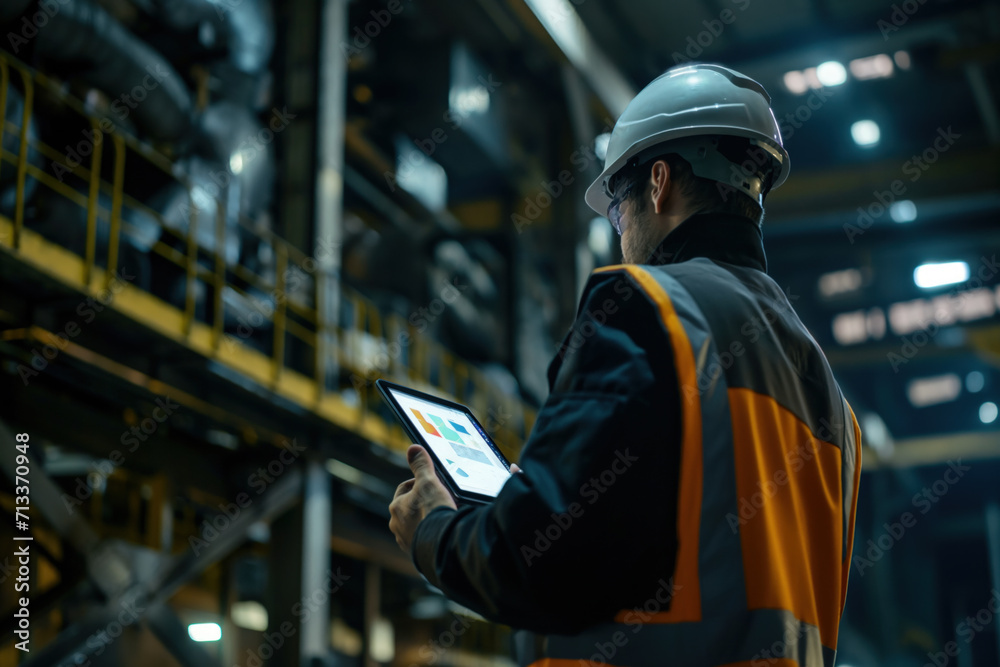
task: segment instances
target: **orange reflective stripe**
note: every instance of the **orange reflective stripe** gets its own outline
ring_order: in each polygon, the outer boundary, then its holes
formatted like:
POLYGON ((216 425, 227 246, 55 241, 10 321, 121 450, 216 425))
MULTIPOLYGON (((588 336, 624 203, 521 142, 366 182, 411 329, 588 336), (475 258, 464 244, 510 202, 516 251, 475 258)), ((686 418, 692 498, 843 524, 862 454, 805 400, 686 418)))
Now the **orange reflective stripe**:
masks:
MULTIPOLYGON (((697 622, 701 620, 701 602, 698 559, 703 480, 701 410, 699 397, 695 391, 691 399, 682 401, 682 443, 677 525, 679 545, 673 581, 674 586, 670 610, 643 617, 645 623, 697 622)), ((660 318, 669 336, 680 387, 697 387, 697 380, 694 354, 683 325, 675 312, 669 295, 649 273, 635 266, 619 267, 627 272, 658 308, 660 318)), ((622 610, 615 617, 616 622, 623 622, 631 610, 622 610)))
POLYGON ((818 627, 823 646, 836 647, 842 600, 843 504, 841 482, 841 450, 834 445, 817 439, 806 425, 772 398, 746 389, 728 389, 735 449, 736 477, 740 511, 739 519, 748 608, 753 609, 787 609, 802 621, 818 627))

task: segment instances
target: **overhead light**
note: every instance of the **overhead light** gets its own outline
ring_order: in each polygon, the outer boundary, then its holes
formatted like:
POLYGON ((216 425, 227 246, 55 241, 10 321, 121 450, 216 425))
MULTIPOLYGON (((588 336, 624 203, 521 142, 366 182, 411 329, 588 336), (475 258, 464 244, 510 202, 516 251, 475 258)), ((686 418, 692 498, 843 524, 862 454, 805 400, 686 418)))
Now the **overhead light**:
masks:
POLYGON ((940 327, 948 326, 957 322, 971 322, 993 317, 997 311, 997 304, 1000 300, 1000 285, 995 291, 987 288, 964 291, 960 297, 949 293, 941 293, 933 298, 925 299, 919 298, 891 304, 889 308, 889 322, 893 333, 897 335, 905 335, 928 327, 933 323, 940 327))
POLYGON ((898 223, 904 223, 911 222, 917 218, 917 209, 913 201, 909 200, 903 200, 891 203, 889 213, 892 220, 898 223))
POLYGON ((240 601, 232 603, 231 612, 231 619, 236 626, 246 629, 261 632, 266 631, 268 626, 268 614, 266 609, 260 602, 254 601, 240 601))
POLYGON ((196 642, 208 642, 219 641, 221 638, 221 627, 216 623, 197 623, 188 626, 188 633, 190 638, 196 642))
POLYGON ((835 317, 832 324, 833 334, 836 341, 842 345, 847 345, 859 343, 867 340, 868 334, 868 328, 864 310, 840 314, 835 317))
POLYGON ((611 135, 609 132, 605 132, 598 135, 595 139, 594 151, 597 159, 603 162, 606 158, 607 150, 610 141, 611 135))
POLYGON ((985 385, 985 378, 982 372, 976 371, 969 372, 966 377, 966 389, 971 393, 977 393, 983 389, 985 385))
POLYGON ((923 378, 911 381, 907 386, 906 390, 908 399, 914 407, 925 407, 952 401, 959 396, 961 389, 961 381, 956 374, 950 373, 945 375, 923 378))
POLYGON ((890 77, 894 71, 893 60, 886 54, 878 54, 870 57, 860 58, 850 61, 849 68, 852 75, 859 80, 865 80, 890 77))
POLYGON ((847 78, 847 73, 844 67, 841 63, 834 61, 829 61, 823 63, 816 68, 816 75, 822 85, 827 86, 837 86, 843 84, 847 78))
POLYGON ((987 424, 993 423, 998 418, 998 406, 993 402, 985 402, 980 406, 979 413, 979 417, 982 423, 987 424))
POLYGON ((806 68, 802 73, 809 87, 815 89, 823 87, 823 83, 820 81, 816 67, 812 67, 810 68, 806 68))
POLYGON ((894 53, 894 60, 896 64, 900 69, 907 70, 911 67, 911 59, 909 54, 906 50, 901 50, 894 53))
POLYGON ((871 120, 861 120, 852 124, 851 129, 851 135, 856 144, 863 147, 868 147, 876 145, 880 140, 880 130, 878 124, 871 120))
POLYGON ((792 93, 798 95, 804 94, 810 87, 803 73, 797 70, 786 72, 783 78, 783 82, 786 88, 792 93))
POLYGON ((924 289, 930 289, 946 285, 964 282, 969 279, 969 265, 963 261, 935 263, 929 263, 918 266, 914 271, 914 281, 917 286, 924 289))
POLYGON ((868 310, 866 317, 866 329, 870 338, 877 340, 881 340, 885 335, 887 327, 886 317, 884 312, 880 307, 875 307, 868 310))
POLYGON ((485 87, 478 85, 477 86, 466 88, 452 89, 449 94, 449 105, 450 109, 462 116, 467 116, 473 114, 484 114, 489 110, 490 104, 490 98, 489 93, 485 87))
POLYGON ((839 271, 831 272, 821 275, 819 279, 819 289, 821 294, 825 297, 832 297, 840 294, 852 292, 858 289, 862 283, 862 274, 858 269, 852 268, 839 271))
POLYGON ((369 655, 373 661, 381 663, 387 663, 393 661, 395 655, 394 651, 395 647, 394 632, 391 622, 387 619, 383 617, 374 618, 370 628, 369 641, 369 655))
POLYGON ((242 172, 244 164, 243 157, 241 151, 237 151, 230 157, 230 170, 234 175, 238 175, 242 172))

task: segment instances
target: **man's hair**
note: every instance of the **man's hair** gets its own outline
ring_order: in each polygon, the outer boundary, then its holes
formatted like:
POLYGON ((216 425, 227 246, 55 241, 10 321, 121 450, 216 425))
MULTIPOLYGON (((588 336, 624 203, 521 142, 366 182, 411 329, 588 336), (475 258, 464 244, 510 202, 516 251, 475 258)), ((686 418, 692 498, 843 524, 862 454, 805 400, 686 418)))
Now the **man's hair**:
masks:
POLYGON ((632 184, 633 188, 627 198, 636 209, 636 213, 644 213, 649 202, 643 195, 645 191, 645 183, 649 180, 650 170, 655 161, 663 160, 669 165, 671 179, 677 184, 680 193, 687 201, 692 213, 706 213, 713 212, 733 214, 751 219, 758 224, 762 224, 764 212, 753 199, 728 184, 696 176, 689 162, 675 153, 666 153, 647 160, 637 166, 626 165, 613 176, 610 184, 612 192, 618 192, 632 184))

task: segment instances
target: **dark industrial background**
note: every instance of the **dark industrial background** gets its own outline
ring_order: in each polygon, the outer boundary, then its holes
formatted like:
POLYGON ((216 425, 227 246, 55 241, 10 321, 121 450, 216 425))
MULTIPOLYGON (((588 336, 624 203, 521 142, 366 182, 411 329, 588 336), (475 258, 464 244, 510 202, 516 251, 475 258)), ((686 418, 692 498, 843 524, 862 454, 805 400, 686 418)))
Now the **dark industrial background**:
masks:
POLYGON ((620 260, 617 235, 583 203, 583 191, 600 170, 609 129, 635 92, 667 68, 691 60, 721 63, 755 78, 768 89, 791 159, 791 178, 768 198, 763 231, 770 271, 826 353, 863 429, 865 445, 854 557, 837 664, 854 667, 1000 665, 1000 107, 1000 3, 995 0, 358 0, 3 0, 0 9, 0 539, 0 665, 282 666, 315 665, 510 665, 509 632, 448 601, 422 580, 387 530, 389 498, 407 474, 404 439, 371 384, 381 376, 468 403, 514 461, 546 396, 545 369, 571 321, 588 272, 620 260), (15 536, 31 535, 29 653, 17 649, 19 597, 15 536), (30 471, 29 523, 17 525, 18 455, 25 451, 30 471))

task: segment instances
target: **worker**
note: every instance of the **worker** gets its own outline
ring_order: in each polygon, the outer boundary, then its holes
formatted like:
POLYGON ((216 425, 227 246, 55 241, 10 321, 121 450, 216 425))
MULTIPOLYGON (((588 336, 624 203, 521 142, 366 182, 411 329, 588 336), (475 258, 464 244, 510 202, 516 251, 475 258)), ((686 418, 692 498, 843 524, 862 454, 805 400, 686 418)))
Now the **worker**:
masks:
POLYGON ((602 173, 584 194, 588 205, 607 216, 621 237, 624 264, 595 270, 585 285, 576 320, 548 369, 550 391, 520 456, 520 471, 509 478, 492 505, 456 507, 423 447, 412 445, 407 453, 414 477, 400 485, 390 506, 390 529, 428 582, 459 604, 513 628, 518 665, 718 666, 833 667, 847 587, 860 473, 861 432, 821 350, 798 317, 788 297, 767 274, 761 231, 765 195, 787 178, 790 162, 766 92, 758 82, 720 65, 696 64, 672 68, 651 82, 629 104, 612 130, 602 173))

